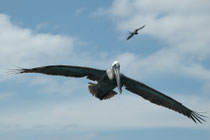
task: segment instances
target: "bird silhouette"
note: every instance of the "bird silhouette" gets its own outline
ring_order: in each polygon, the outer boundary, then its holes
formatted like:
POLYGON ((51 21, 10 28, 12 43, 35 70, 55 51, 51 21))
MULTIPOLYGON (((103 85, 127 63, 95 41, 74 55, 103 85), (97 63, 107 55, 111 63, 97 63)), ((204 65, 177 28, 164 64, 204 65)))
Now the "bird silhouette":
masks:
POLYGON ((133 37, 133 36, 138 34, 138 31, 144 28, 145 26, 144 24, 142 27, 138 28, 132 32, 129 33, 131 34, 127 37, 127 41, 128 40, 133 37))

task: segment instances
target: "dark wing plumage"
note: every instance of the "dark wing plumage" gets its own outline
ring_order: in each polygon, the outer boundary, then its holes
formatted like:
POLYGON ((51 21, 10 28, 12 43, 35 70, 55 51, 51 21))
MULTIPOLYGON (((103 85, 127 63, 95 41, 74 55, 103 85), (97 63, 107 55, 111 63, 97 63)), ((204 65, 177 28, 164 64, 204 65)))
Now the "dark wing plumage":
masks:
POLYGON ((92 68, 76 66, 58 65, 50 65, 52 66, 47 66, 32 68, 28 69, 22 68, 17 70, 19 74, 20 73, 40 73, 50 75, 62 76, 73 77, 85 77, 85 76, 89 79, 94 81, 98 81, 101 77, 106 71, 105 70, 101 70, 92 68))
POLYGON ((133 33, 130 33, 130 34, 127 38, 128 41, 131 37, 133 37, 134 34, 133 33))
POLYGON ((145 27, 145 25, 143 25, 143 26, 135 30, 137 32, 145 27))
POLYGON ((140 82, 134 80, 123 75, 122 78, 122 83, 125 87, 128 90, 134 93, 155 104, 160 105, 178 112, 192 119, 195 123, 200 122, 201 124, 203 120, 205 123, 205 120, 201 117, 206 117, 204 116, 199 114, 189 109, 177 101, 168 96, 167 96, 160 92, 140 82))

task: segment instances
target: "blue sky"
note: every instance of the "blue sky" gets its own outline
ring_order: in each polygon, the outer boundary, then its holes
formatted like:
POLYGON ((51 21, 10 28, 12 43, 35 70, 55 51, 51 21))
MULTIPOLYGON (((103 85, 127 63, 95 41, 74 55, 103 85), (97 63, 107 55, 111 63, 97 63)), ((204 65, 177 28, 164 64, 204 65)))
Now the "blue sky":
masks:
POLYGON ((188 107, 199 112, 207 112, 203 115, 210 116, 210 106, 210 49, 209 45, 210 27, 209 29, 210 19, 209 14, 210 4, 209 0, 188 0, 176 1, 158 0, 154 1, 142 0, 84 1, 71 0, 53 1, 48 0, 40 1, 18 0, 20 1, 2 0, 0 7, 0 77, 0 137, 6 140, 26 140, 30 139, 43 140, 61 140, 74 139, 79 140, 102 139, 155 139, 210 139, 210 132, 209 117, 204 125, 196 124, 191 120, 184 116, 159 106, 154 105, 135 95, 123 89, 123 94, 106 101, 100 101, 91 95, 88 90, 88 80, 62 77, 57 77, 35 74, 16 75, 7 73, 8 68, 15 68, 19 66, 28 68, 45 65, 62 64, 88 66, 103 69, 110 68, 113 61, 118 60, 121 65, 121 72, 128 76, 145 83, 176 99, 188 107), (145 24, 146 26, 139 35, 127 41, 128 32, 145 24))

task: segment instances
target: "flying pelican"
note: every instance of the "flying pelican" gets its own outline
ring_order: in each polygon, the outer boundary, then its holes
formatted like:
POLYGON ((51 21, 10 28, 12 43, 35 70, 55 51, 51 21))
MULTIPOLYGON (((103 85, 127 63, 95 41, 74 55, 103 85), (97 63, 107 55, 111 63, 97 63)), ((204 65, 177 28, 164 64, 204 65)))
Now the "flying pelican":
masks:
POLYGON ((118 93, 113 90, 113 89, 117 87, 119 91, 119 93, 122 93, 122 86, 123 86, 128 90, 142 97, 147 100, 148 100, 152 103, 165 107, 180 113, 192 119, 196 124, 197 122, 201 123, 206 121, 202 118, 206 116, 204 116, 195 112, 190 109, 189 109, 177 101, 166 95, 142 83, 132 79, 120 73, 120 65, 118 61, 114 61, 111 69, 104 70, 96 69, 88 67, 75 66, 65 65, 54 65, 38 67, 26 69, 26 68, 15 69, 15 72, 17 72, 17 74, 28 73, 39 73, 43 74, 60 76, 73 77, 85 77, 91 80, 96 81, 98 82, 96 83, 90 83, 89 81, 89 85, 88 87, 91 94, 97 98, 101 100, 109 99, 118 93))
POLYGON ((143 26, 137 29, 132 32, 130 32, 130 34, 127 38, 128 41, 132 36, 133 38, 133 35, 137 35, 139 30, 143 29, 145 26, 144 24, 143 26))

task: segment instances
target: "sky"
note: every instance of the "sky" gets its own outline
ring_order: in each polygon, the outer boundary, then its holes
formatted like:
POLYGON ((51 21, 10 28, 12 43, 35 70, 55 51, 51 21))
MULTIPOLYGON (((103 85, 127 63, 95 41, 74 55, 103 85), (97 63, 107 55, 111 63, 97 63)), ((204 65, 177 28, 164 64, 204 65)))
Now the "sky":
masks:
POLYGON ((210 34, 210 0, 170 0, 108 0, 104 1, 94 0, 90 1, 84 0, 62 0, 58 1, 24 0, 15 1, 9 0, 0 0, 0 83, 0 137, 5 140, 67 140, 71 139, 78 140, 95 140, 99 139, 122 140, 131 139, 162 140, 167 139, 176 140, 189 139, 193 140, 202 139, 210 139, 210 44, 209 38, 210 34), (205 124, 196 124, 188 118, 178 113, 151 103, 138 96, 127 91, 123 87, 123 92, 109 100, 101 101, 91 95, 88 90, 88 80, 84 78, 71 78, 34 74, 15 75, 8 70, 20 67, 28 68, 40 66, 62 64, 68 65, 87 66, 102 69, 110 68, 113 60, 118 60, 121 65, 121 72, 127 76, 142 82, 177 100, 189 108, 207 116, 205 124), (130 31, 142 26, 146 25, 140 34, 127 41, 126 39, 130 31))

